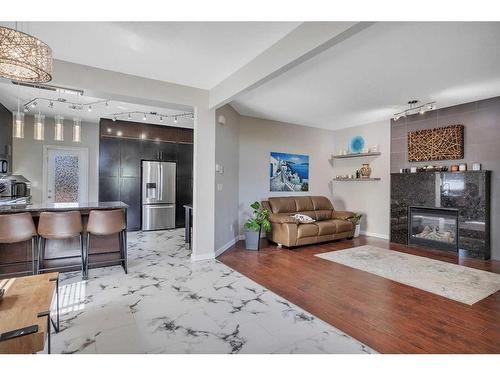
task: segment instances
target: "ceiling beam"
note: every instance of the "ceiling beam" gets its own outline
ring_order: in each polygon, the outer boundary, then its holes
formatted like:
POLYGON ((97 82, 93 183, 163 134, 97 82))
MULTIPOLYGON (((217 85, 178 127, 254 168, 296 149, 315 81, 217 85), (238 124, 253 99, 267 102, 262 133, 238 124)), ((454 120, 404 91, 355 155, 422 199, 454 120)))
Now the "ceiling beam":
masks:
POLYGON ((372 25, 374 22, 304 22, 280 40, 210 90, 209 99, 210 108, 218 108, 230 102, 240 95, 254 89, 313 57, 343 41, 372 25))

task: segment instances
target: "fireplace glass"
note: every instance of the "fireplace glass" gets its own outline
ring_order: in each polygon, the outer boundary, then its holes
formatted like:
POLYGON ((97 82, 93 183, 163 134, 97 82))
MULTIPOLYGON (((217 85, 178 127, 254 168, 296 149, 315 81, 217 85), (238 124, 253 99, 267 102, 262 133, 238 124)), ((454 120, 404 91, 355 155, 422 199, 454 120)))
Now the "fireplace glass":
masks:
POLYGON ((408 216, 409 214, 408 240, 408 244, 412 244, 437 249, 448 250, 458 252, 458 211, 453 209, 432 208, 418 207, 409 207, 408 216))

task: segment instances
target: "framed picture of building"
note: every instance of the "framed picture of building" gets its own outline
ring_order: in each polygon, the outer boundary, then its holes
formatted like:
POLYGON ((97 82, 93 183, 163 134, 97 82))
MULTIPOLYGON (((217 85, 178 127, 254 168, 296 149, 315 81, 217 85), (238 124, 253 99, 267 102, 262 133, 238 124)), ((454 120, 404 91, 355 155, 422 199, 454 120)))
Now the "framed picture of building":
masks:
POLYGON ((309 156, 307 155, 294 154, 275 152, 270 152, 270 164, 269 168, 270 178, 270 191, 273 192, 285 191, 292 192, 304 191, 305 192, 309 191, 309 156))

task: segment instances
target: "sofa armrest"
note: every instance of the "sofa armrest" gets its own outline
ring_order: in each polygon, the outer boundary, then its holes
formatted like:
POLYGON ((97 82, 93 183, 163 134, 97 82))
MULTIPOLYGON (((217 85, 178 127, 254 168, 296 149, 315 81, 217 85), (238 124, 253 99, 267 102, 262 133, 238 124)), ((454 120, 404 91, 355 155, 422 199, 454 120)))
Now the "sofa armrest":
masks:
POLYGON ((354 212, 346 211, 335 211, 335 209, 332 213, 332 217, 333 219, 337 219, 346 220, 351 219, 355 217, 355 213, 354 212))
POLYGON ((269 221, 272 223, 279 224, 290 223, 294 224, 297 223, 296 219, 291 216, 288 214, 282 213, 284 214, 270 214, 269 217, 269 221))

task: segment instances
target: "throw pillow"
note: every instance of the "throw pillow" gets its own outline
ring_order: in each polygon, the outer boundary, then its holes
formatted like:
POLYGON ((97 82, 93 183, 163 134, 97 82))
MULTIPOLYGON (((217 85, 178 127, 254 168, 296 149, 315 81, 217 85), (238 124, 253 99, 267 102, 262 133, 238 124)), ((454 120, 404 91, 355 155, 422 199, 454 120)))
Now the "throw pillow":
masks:
POLYGON ((312 223, 317 221, 308 216, 303 214, 295 214, 291 216, 299 223, 312 223))

